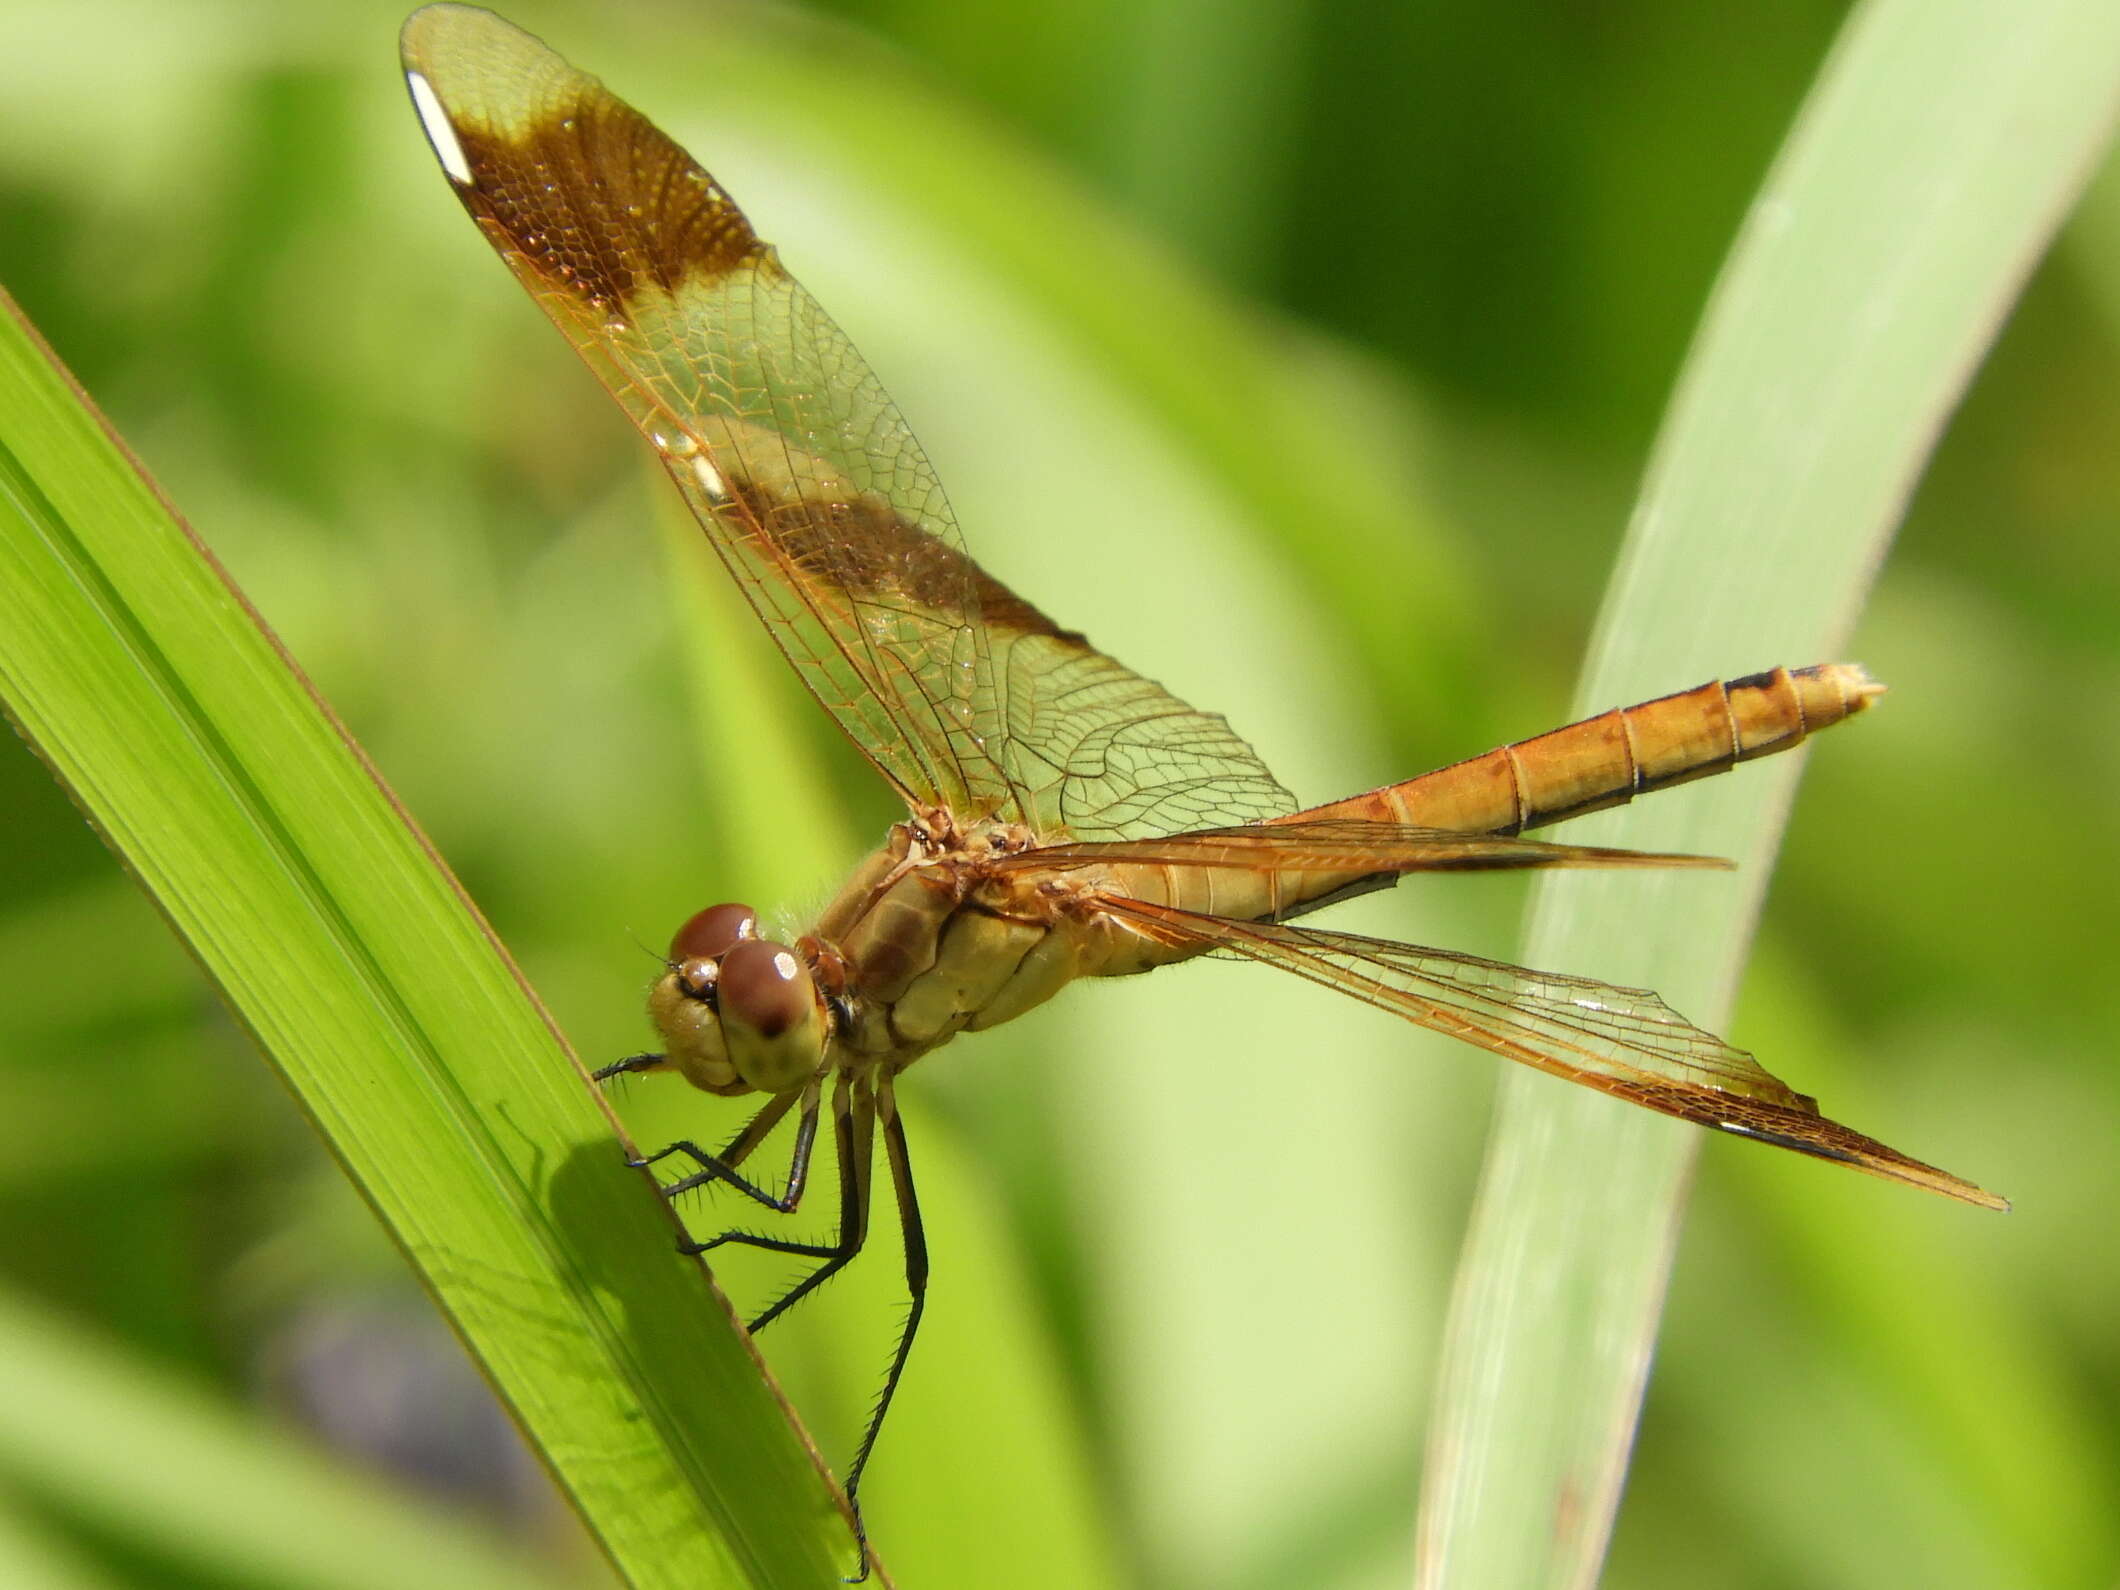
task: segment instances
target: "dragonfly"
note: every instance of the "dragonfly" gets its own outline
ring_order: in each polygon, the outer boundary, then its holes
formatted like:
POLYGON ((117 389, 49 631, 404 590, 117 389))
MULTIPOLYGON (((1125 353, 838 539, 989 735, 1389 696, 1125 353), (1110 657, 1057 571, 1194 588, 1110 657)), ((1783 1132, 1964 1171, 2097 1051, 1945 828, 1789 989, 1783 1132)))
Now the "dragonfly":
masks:
POLYGON ((449 183, 481 232, 649 443, 716 554, 803 683, 907 809, 806 932, 776 941, 747 904, 713 904, 677 927, 647 1006, 664 1048, 605 1065, 598 1078, 667 1071, 716 1096, 763 1096, 748 1124, 716 1149, 681 1140, 638 1164, 674 1159, 688 1171, 660 1188, 668 1197, 719 1184, 775 1215, 798 1210, 826 1118, 837 1168, 837 1228, 822 1242, 733 1230, 684 1247, 699 1255, 734 1243, 804 1260, 805 1273, 748 1325, 761 1331, 855 1259, 869 1231, 877 1139, 898 1214, 910 1306, 842 1488, 854 1503, 917 1336, 931 1271, 896 1087, 907 1067, 957 1036, 1022 1016, 1079 978, 1133 975, 1212 953, 1275 967, 1506 1058, 1666 1115, 1994 1209, 1998 1197, 1835 1122, 1741 1050, 1688 1022, 1651 992, 1309 925, 1312 912, 1418 873, 1574 867, 1721 866, 1716 860, 1542 842, 1523 833, 1795 747, 1868 708, 1881 689, 1853 664, 1774 668, 1599 715, 1396 784, 1303 810, 1223 717, 1194 709, 1048 617, 971 560, 934 470, 868 364, 709 174, 646 118, 528 34, 481 8, 435 4, 412 15, 401 39, 411 99, 449 183), (751 1158, 791 1115, 792 1147, 778 1190, 751 1178, 751 1158))

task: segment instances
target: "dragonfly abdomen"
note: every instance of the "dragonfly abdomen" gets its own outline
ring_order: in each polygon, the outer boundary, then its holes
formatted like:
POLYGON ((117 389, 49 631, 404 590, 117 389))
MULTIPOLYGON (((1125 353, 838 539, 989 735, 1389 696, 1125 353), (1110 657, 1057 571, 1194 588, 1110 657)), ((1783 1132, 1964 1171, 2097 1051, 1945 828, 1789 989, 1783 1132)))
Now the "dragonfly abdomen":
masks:
POLYGON ((1617 709, 1384 788, 1296 814, 1288 822, 1351 817, 1464 832, 1511 834, 1618 805, 1643 794, 1720 772, 1739 763, 1792 748, 1811 735, 1861 711, 1883 690, 1858 665, 1830 664, 1768 672, 1709 684, 1633 706, 1617 709))

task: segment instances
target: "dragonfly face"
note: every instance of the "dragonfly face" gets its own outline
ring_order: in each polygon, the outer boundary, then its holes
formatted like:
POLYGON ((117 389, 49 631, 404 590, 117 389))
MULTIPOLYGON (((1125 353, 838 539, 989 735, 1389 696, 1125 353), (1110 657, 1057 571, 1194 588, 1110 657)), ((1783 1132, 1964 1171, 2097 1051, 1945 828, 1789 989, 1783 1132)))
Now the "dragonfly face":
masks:
POLYGON ((794 946, 762 940, 748 906, 710 907, 680 928, 649 1005, 666 1050, 621 1061, 598 1074, 673 1069, 709 1093, 768 1095, 758 1115, 718 1152, 672 1144, 698 1167, 664 1192, 717 1184, 782 1213, 801 1199, 827 1090, 841 1197, 838 1238, 821 1246, 730 1230, 691 1251, 738 1243, 816 1258, 815 1271, 751 1324, 760 1330, 854 1258, 868 1229, 871 1155, 880 1137, 900 1212, 911 1310, 845 1485, 854 1496, 920 1323, 929 1270, 895 1086, 905 1066, 956 1036, 1024 1013, 1076 977, 1132 974, 1213 951, 1277 967, 1467 1043, 1643 1107, 1992 1208, 2002 1200, 1820 1115, 1816 1103, 1646 992, 1298 924, 1310 912, 1415 872, 1717 863, 1535 842, 1521 833, 1777 752, 1864 710, 1880 689, 1850 665, 1768 670, 1615 711, 1371 792, 1303 810, 1223 719, 1173 698, 1000 584, 969 558, 934 471, 872 371, 713 179, 645 118, 528 35, 476 7, 436 5, 407 22, 402 47, 415 108, 453 189, 486 238, 643 434, 746 599, 809 689, 909 811, 794 946), (741 1167, 790 1115, 796 1123, 786 1191, 769 1195, 741 1167))
POLYGON ((748 906, 728 902, 696 913, 674 935, 667 960, 668 972, 651 987, 648 1014, 667 1045, 667 1063, 703 1090, 726 1096, 751 1092, 781 1093, 812 1078, 823 1064, 833 1021, 824 996, 803 957, 794 948, 757 937, 757 914, 748 906))

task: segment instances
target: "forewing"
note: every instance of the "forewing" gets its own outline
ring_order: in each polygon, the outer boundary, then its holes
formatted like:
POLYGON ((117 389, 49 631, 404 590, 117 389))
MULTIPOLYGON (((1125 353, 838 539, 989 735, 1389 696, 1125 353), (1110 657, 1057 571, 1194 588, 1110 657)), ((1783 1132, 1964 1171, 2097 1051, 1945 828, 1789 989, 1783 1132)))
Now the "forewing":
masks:
POLYGON ((438 6, 412 17, 402 44, 416 108, 459 197, 497 251, 650 441, 739 584, 809 688, 906 798, 976 814, 1002 805, 1006 785, 981 745, 995 735, 990 666, 978 627, 978 571, 960 552, 942 491, 895 409, 834 325, 785 272, 721 189, 650 123, 528 35, 478 9, 438 6))
POLYGON ((651 443, 760 618, 812 692, 912 807, 943 805, 965 820, 994 816, 1095 837, 1118 837, 1277 814, 1294 804, 1220 718, 1193 711, 1054 624, 970 561, 931 465, 866 363, 707 173, 647 120, 530 36, 482 10, 437 5, 407 22, 402 49, 416 108, 454 188, 482 231, 651 443))
POLYGON ((1386 873, 1574 867, 1680 867, 1726 869, 1731 864, 1719 858, 1549 843, 1496 834, 1469 833, 1357 818, 1225 827, 1137 840, 1062 843, 1034 848, 995 863, 1002 870, 1073 870, 1100 864, 1126 863, 1284 873, 1386 873))
POLYGON ((2002 1200, 1938 1168, 1922 1163, 1820 1115, 1815 1101, 1788 1088, 1747 1054, 1687 1022, 1653 993, 1560 974, 1537 972, 1471 956, 1271 922, 1236 922, 1121 897, 1103 897, 1101 907, 1164 942, 1216 948, 1271 964, 1497 1054, 1670 1116, 1774 1144, 1991 1208, 2007 1207, 2002 1200))

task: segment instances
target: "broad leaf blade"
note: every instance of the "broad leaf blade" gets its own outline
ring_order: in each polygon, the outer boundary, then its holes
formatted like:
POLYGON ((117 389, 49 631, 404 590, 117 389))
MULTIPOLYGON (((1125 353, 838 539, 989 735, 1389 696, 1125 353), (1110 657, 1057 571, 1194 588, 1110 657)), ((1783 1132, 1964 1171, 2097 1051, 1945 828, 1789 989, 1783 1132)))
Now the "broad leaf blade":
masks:
MULTIPOLYGON (((2005 11, 1880 0, 1851 17, 1728 263, 1666 422, 1578 700, 1585 712, 1707 677, 1837 656, 1912 484, 1970 372, 2107 139, 2120 86, 2120 14, 2094 0, 2053 0, 2005 11)), ((1697 1135, 1528 1076, 1511 1076, 1457 1284, 1420 1528, 1422 1584, 1580 1585, 1595 1579, 1615 1513, 1697 1135)), ((1569 836, 1597 843, 1731 855, 1746 864, 1737 879, 1633 874, 1546 880, 1539 890, 1524 960, 1662 990, 1676 1007, 1713 1028, 1723 1022, 1798 768, 1792 758, 1592 820, 1569 836)), ((1795 1056, 1767 1060, 1801 1085, 1795 1056)), ((1890 1140, 1890 1122, 1855 1123, 1890 1140)), ((1951 1160, 1944 1145, 1906 1145, 1951 1160)))
POLYGON ((239 594, 138 473, 17 317, 0 326, 0 691, 19 726, 146 888, 284 1077, 625 1573, 635 1585, 828 1584, 847 1567, 849 1540, 824 1484, 700 1269, 677 1263, 644 1182, 623 1170, 608 1115, 488 930, 239 594))

